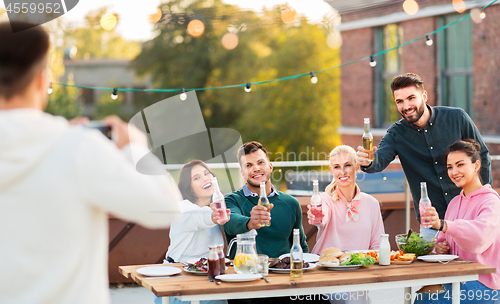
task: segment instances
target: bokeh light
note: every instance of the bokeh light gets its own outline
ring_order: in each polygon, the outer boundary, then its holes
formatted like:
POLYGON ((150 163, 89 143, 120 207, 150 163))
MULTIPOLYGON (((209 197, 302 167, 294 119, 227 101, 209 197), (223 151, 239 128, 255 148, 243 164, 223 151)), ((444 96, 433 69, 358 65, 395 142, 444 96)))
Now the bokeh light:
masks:
POLYGON ((480 14, 481 14, 481 10, 477 8, 473 8, 475 9, 472 9, 470 14, 471 18, 471 19, 474 23, 478 23, 482 22, 483 19, 481 19, 480 14))
POLYGON ((105 30, 108 31, 112 30, 116 25, 117 23, 117 17, 113 14, 106 14, 101 17, 100 22, 101 27, 105 30))
POLYGON ((403 10, 409 15, 414 15, 418 12, 419 8, 419 7, 418 3, 414 0, 405 0, 403 4, 403 10))
POLYGON ((465 4, 463 0, 453 0, 452 3, 455 10, 459 13, 465 12, 466 8, 465 4))
POLYGON ((195 38, 197 38, 201 36, 204 32, 205 27, 202 21, 195 19, 194 19, 190 21, 187 26, 187 30, 188 34, 195 38))
POLYGON ((287 7, 281 10, 281 17, 282 21, 286 24, 290 24, 294 22, 295 22, 296 17, 297 13, 296 12, 293 8, 287 7))
POLYGON ((238 44, 239 41, 238 36, 232 33, 226 33, 222 38, 222 44, 225 49, 230 50, 234 49, 238 44))
POLYGON ((161 20, 163 14, 160 8, 157 7, 155 11, 155 13, 149 15, 148 18, 149 22, 154 24, 161 20))

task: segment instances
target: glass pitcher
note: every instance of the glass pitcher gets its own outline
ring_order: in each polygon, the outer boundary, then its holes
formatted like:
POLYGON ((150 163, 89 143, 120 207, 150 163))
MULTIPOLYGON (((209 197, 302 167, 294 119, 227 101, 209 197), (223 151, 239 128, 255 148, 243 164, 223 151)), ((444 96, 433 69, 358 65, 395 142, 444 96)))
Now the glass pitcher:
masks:
POLYGON ((235 272, 240 274, 243 273, 256 273, 257 269, 258 257, 256 247, 255 237, 257 233, 255 229, 254 229, 242 234, 238 234, 235 239, 234 237, 229 244, 228 249, 228 255, 229 255, 231 248, 235 241, 237 242, 237 248, 236 253, 234 259, 234 268, 235 272))

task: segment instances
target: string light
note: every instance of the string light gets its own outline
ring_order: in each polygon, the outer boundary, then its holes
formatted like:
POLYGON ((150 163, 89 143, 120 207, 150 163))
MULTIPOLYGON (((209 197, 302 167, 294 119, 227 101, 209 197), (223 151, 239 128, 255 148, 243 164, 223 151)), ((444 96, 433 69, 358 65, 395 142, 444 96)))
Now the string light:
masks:
POLYGON ((225 49, 230 50, 234 49, 238 44, 239 40, 237 35, 232 33, 226 33, 222 38, 222 44, 225 49))
POLYGON ((180 99, 183 101, 187 99, 187 93, 186 95, 185 90, 183 87, 181 90, 180 99))
POLYGON ((100 24, 103 29, 107 31, 109 31, 113 29, 116 26, 117 22, 117 17, 113 14, 104 14, 100 19, 100 24))
POLYGON ((163 14, 161 9, 157 7, 156 9, 155 7, 155 12, 153 13, 148 16, 148 19, 150 23, 154 24, 161 20, 163 14))
POLYGON ((414 0, 405 0, 403 4, 403 10, 409 15, 414 15, 418 12, 419 8, 419 7, 418 3, 414 0))
POLYGON ((115 100, 118 98, 118 89, 116 88, 114 88, 112 93, 111 96, 112 99, 115 100))
MULTIPOLYGON (((442 31, 449 27, 470 17, 472 19, 474 15, 474 8, 470 14, 463 17, 437 29, 432 32, 432 33, 421 36, 401 44, 389 49, 384 50, 380 52, 370 56, 370 66, 375 67, 376 65, 375 56, 379 56, 391 51, 413 43, 425 37, 426 39, 426 43, 429 43, 428 36, 442 31)), ((280 78, 267 80, 255 83, 253 84, 258 85, 274 82, 281 81, 303 77, 307 75, 311 75, 312 71, 308 73, 301 74, 280 78)), ((178 92, 180 89, 137 89, 123 88, 122 91, 149 92, 178 92)), ((241 83, 236 85, 230 85, 215 87, 191 88, 190 91, 198 91, 233 88, 243 86, 241 83)), ((111 88, 94 87, 90 86, 79 85, 60 83, 55 83, 57 85, 69 87, 83 88, 97 90, 110 90, 111 88)), ((324 69, 316 72, 318 73, 324 72, 366 60, 367 57, 324 69)), ((489 4, 476 11, 481 19, 485 19, 485 13, 481 11, 500 0, 493 0, 489 4)), ((188 98, 184 88, 182 88, 180 97, 182 101, 188 98)), ((247 82, 245 89, 246 93, 251 91, 251 84, 247 82)), ((415 1, 413 0, 405 0, 408 1, 415 1)))
POLYGON ((53 90, 52 85, 52 81, 51 83, 50 81, 49 86, 47 90, 48 94, 52 94, 53 90))
POLYGON ((200 37, 203 33, 205 29, 205 27, 202 21, 195 19, 194 19, 190 21, 187 26, 187 30, 188 34, 195 38, 196 38, 200 37))
POLYGON ((461 13, 465 11, 466 10, 466 6, 463 0, 453 0, 452 3, 453 6, 455 10, 459 13, 461 13))
POLYGON ((247 83, 244 89, 246 93, 247 91, 247 93, 250 92, 251 92, 251 84, 249 83, 247 83))
POLYGON ((430 35, 426 35, 426 43, 428 46, 432 46, 433 44, 433 40, 428 36, 430 35))
POLYGON ((471 10, 470 15, 471 19, 473 22, 478 24, 482 22, 482 21, 485 17, 485 13, 480 10, 481 9, 475 8, 471 10))
POLYGON ((316 84, 318 82, 318 78, 315 76, 314 72, 310 72, 311 77, 310 79, 313 84, 316 84))

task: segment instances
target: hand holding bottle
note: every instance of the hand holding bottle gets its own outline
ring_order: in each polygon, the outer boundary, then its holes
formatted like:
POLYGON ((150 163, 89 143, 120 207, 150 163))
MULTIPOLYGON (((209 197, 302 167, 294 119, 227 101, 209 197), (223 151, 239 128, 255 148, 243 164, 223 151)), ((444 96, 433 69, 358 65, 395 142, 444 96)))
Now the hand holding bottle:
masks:
POLYGON ((263 206, 259 205, 257 205, 253 207, 251 212, 250 213, 250 219, 247 223, 247 227, 249 230, 254 229, 260 229, 262 223, 270 223, 271 219, 271 215, 269 211, 275 206, 271 203, 269 209, 263 206))
POLYGON ((426 208, 425 215, 421 215, 421 223, 430 226, 425 228, 432 228, 437 230, 439 229, 441 225, 441 221, 437 212, 435 208, 431 206, 431 207, 426 208))
POLYGON ((230 219, 230 213, 231 213, 230 209, 226 209, 225 214, 226 212, 226 216, 222 215, 222 211, 221 209, 217 209, 213 203, 212 204, 211 202, 210 207, 212 210, 212 222, 216 224, 223 225, 229 221, 230 219))
MULTIPOLYGON (((365 150, 362 146, 358 146, 357 149, 358 150, 356 154, 357 161, 360 166, 362 166, 366 167, 370 165, 373 160, 370 160, 368 151, 365 150)), ((373 154, 377 149, 377 147, 375 145, 373 148, 373 154)))
POLYGON ((320 225, 322 222, 324 215, 322 209, 320 209, 312 208, 312 205, 307 205, 308 210, 307 213, 308 223, 311 225, 320 225))

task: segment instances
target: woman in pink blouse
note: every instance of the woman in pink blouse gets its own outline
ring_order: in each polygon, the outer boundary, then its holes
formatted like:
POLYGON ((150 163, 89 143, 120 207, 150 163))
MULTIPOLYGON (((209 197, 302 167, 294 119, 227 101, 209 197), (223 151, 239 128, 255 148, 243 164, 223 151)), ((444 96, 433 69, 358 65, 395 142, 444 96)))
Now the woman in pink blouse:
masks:
MULTIPOLYGON (((359 250, 378 249, 384 229, 379 202, 373 197, 361 191, 356 184, 356 173, 360 167, 356 161, 355 149, 346 145, 340 145, 330 152, 330 170, 333 175, 333 180, 320 195, 322 199, 322 211, 323 219, 320 225, 316 225, 318 229, 317 241, 311 253, 320 254, 325 248, 336 247, 342 250, 359 250)), ((309 209, 308 218, 310 225, 314 216, 309 209)))
MULTIPOLYGON (((471 281, 461 284, 461 303, 500 303, 500 195, 487 184, 483 186, 479 172, 481 167, 480 146, 472 139, 456 141, 450 146, 447 158, 448 175, 457 186, 462 188, 461 193, 450 201, 445 216, 444 220, 440 220, 435 208, 431 207, 422 220, 432 224, 432 227, 441 231, 437 241, 436 254, 449 254, 458 255, 461 259, 474 261, 489 266, 496 267, 497 272, 488 274, 480 274, 478 281, 471 281)), ((415 303, 451 303, 451 284, 425 286, 420 290, 415 303)))

